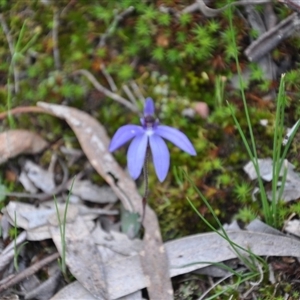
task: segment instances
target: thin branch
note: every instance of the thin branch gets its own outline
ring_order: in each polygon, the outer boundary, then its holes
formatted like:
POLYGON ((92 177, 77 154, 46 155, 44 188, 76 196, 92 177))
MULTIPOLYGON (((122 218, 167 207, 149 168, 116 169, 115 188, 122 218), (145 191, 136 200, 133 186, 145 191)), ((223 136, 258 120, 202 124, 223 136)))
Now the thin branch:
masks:
POLYGON ((111 90, 113 91, 111 92, 115 92, 117 91, 117 87, 113 79, 108 72, 107 72, 105 67, 103 63, 100 64, 100 69, 102 73, 106 79, 109 85, 111 90))
POLYGON ((137 102, 133 94, 129 88, 125 83, 122 87, 123 91, 125 92, 127 96, 134 105, 137 106, 137 102))
POLYGON ((218 15, 230 7, 234 6, 247 5, 251 5, 269 3, 273 1, 271 0, 251 0, 253 1, 248 0, 233 2, 226 5, 221 8, 217 9, 214 9, 207 7, 204 0, 197 0, 192 4, 184 8, 181 12, 182 13, 192 13, 199 10, 207 17, 214 17, 218 15))
POLYGON ((208 294, 221 283, 227 279, 233 276, 233 274, 229 274, 227 275, 216 282, 202 294, 200 298, 198 298, 198 300, 202 300, 205 299, 208 294))
POLYGON ((140 88, 135 81, 131 80, 133 81, 130 82, 131 88, 134 92, 136 97, 144 102, 145 100, 145 98, 141 92, 140 88))
POLYGON ((293 13, 275 26, 271 29, 263 34, 256 40, 245 50, 245 54, 250 61, 257 61, 261 57, 276 47, 279 43, 293 34, 298 26, 299 19, 299 15, 297 13, 293 13))
POLYGON ((2 120, 6 118, 10 115, 16 115, 26 113, 45 113, 45 110, 39 107, 33 106, 20 106, 15 108, 14 108, 10 110, 10 112, 5 111, 5 112, 0 113, 0 120, 2 120))
POLYGON ((58 9, 54 8, 53 21, 52 37, 53 43, 53 54, 55 66, 56 69, 59 70, 61 69, 60 55, 58 45, 58 37, 59 19, 59 14, 58 9))
POLYGON ((132 5, 125 10, 119 14, 116 14, 112 22, 108 28, 107 28, 106 32, 102 35, 100 40, 98 44, 98 47, 102 47, 105 45, 106 41, 107 38, 112 34, 119 23, 128 15, 132 13, 135 9, 132 5))
POLYGON ((75 71, 71 74, 75 75, 80 74, 80 75, 84 75, 93 85, 97 90, 101 92, 108 97, 125 106, 129 109, 134 112, 139 112, 139 109, 129 101, 126 99, 122 97, 117 94, 112 92, 100 84, 97 80, 93 75, 93 74, 89 72, 90 71, 84 69, 80 69, 80 70, 75 71))
POLYGON ((13 286, 17 284, 28 277, 33 275, 42 268, 60 257, 59 253, 57 252, 53 254, 52 254, 40 261, 39 261, 31 266, 12 277, 11 277, 6 281, 2 282, 0 286, 0 292, 2 292, 13 286))

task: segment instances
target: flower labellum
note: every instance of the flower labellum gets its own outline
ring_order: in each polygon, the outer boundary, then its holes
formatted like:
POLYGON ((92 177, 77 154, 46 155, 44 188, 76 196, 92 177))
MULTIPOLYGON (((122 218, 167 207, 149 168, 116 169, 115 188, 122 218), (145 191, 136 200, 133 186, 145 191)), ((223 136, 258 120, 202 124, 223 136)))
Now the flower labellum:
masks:
POLYGON ((112 152, 116 150, 132 139, 127 153, 128 169, 130 174, 133 179, 137 179, 140 175, 145 162, 147 147, 150 147, 152 153, 152 157, 155 169, 158 179, 162 182, 166 177, 169 169, 170 161, 170 154, 164 139, 165 139, 173 143, 177 147, 191 155, 196 155, 196 152, 192 144, 185 134, 177 129, 164 125, 160 125, 158 120, 154 118, 154 113, 155 109, 153 100, 147 97, 144 108, 144 116, 141 120, 141 126, 135 125, 125 125, 119 128, 113 137, 108 151, 112 152))

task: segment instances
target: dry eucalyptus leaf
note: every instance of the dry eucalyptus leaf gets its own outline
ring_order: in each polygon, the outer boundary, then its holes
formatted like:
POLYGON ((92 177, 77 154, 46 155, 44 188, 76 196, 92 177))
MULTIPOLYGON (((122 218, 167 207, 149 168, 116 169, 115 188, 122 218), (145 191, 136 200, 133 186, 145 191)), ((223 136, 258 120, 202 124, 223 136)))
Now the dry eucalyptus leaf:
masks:
POLYGON ((129 239, 127 235, 119 232, 113 231, 109 232, 109 233, 105 231, 99 226, 97 226, 94 231, 93 229, 92 235, 96 244, 99 245, 106 247, 117 253, 129 256, 133 254, 138 253, 142 250, 142 241, 138 239, 129 239))
POLYGON ((50 216, 55 212, 54 207, 48 208, 50 207, 44 207, 42 206, 36 207, 33 205, 26 203, 10 201, 6 207, 6 212, 9 218, 10 223, 26 230, 32 228, 38 227, 47 224, 47 220, 49 216, 50 216))
POLYGON ((50 171, 46 170, 45 170, 38 165, 34 163, 31 161, 27 160, 25 163, 24 167, 24 171, 25 171, 28 177, 35 186, 40 189, 44 192, 50 195, 55 188, 56 187, 54 179, 54 173, 50 171))
MULTIPOLYGON (((286 202, 294 200, 300 198, 300 189, 299 182, 300 178, 299 174, 294 171, 295 166, 290 163, 286 160, 285 160, 282 166, 280 173, 281 178, 286 172, 286 180, 284 186, 283 192, 280 198, 286 202)), ((258 165, 260 173, 261 178, 266 181, 271 181, 273 178, 273 163, 272 159, 269 158, 265 159, 258 159, 258 165)), ((257 179, 257 174, 253 164, 250 160, 244 167, 244 171, 247 173, 251 180, 257 179)), ((267 195, 269 200, 272 200, 272 192, 268 190, 267 195)), ((253 197, 255 197, 255 193, 260 190, 256 188, 254 194, 253 192, 253 197)), ((278 182, 278 187, 282 186, 282 182, 278 182)), ((276 196, 278 199, 279 194, 277 191, 276 196)))
POLYGON ((48 145, 48 143, 38 135, 32 132, 25 130, 10 130, 0 134, 0 164, 5 162, 9 159, 21 154, 35 154, 40 152, 44 150, 48 145))
MULTIPOLYGON (((221 262, 238 257, 226 240, 221 237, 216 233, 204 233, 206 234, 195 235, 168 242, 165 244, 169 259, 170 265, 170 273, 171 277, 187 273, 211 264, 206 262, 221 262)), ((277 235, 275 239, 273 234, 244 231, 233 231, 227 233, 231 241, 259 256, 289 256, 300 257, 300 241, 287 237, 277 235)))
MULTIPOLYGON (((27 239, 33 241, 37 241, 51 238, 48 226, 49 222, 57 227, 58 223, 57 218, 57 213, 54 201, 41 204, 37 207, 34 205, 26 203, 11 201, 3 211, 5 217, 12 226, 16 225, 17 227, 21 227, 27 231, 27 239)), ((66 222, 73 222, 78 214, 82 216, 89 228, 93 229, 95 225, 91 225, 90 221, 96 219, 98 216, 103 214, 108 215, 117 215, 119 211, 113 210, 109 210, 94 208, 89 208, 80 204, 69 204, 67 209, 66 222)), ((61 220, 63 220, 66 207, 65 204, 58 203, 58 209, 61 220)))
MULTIPOLYGON (((101 255, 98 250, 83 220, 78 215, 73 222, 67 222, 65 225, 66 258, 66 262, 73 276, 97 299, 108 299, 107 294, 107 284, 101 255)), ((62 244, 59 226, 53 222, 49 228, 54 242, 60 254, 62 255, 62 244)))
POLYGON ((26 293, 25 295, 25 299, 46 300, 50 299, 54 294, 59 284, 62 279, 61 271, 57 270, 52 276, 42 283, 26 293))
POLYGON ((35 228, 31 228, 26 230, 27 235, 27 239, 30 241, 40 241, 48 239, 52 238, 51 237, 51 235, 49 231, 48 225, 44 225, 35 228))
POLYGON ((246 228, 248 231, 265 233, 269 234, 278 235, 284 236, 284 234, 280 231, 266 224, 260 220, 259 219, 255 219, 249 223, 246 227, 246 228))
POLYGON ((93 184, 88 180, 78 180, 76 178, 72 186, 72 181, 69 181, 67 187, 70 191, 71 187, 72 187, 72 194, 79 196, 81 199, 89 201, 96 203, 114 203, 117 201, 117 197, 110 187, 100 187, 94 184, 93 184))
MULTIPOLYGON (((286 181, 285 183, 283 192, 280 198, 284 201, 287 202, 299 199, 300 197, 300 187, 299 182, 300 178, 299 177, 298 181, 291 181, 293 182, 286 181)), ((267 193, 267 195, 269 200, 272 200, 272 193, 271 191, 267 193)), ((276 193, 278 199, 278 194, 280 193, 276 193)))
POLYGON ((20 182, 26 191, 32 194, 36 194, 38 191, 38 189, 37 188, 29 178, 26 172, 22 171, 19 176, 19 178, 18 178, 20 182))
MULTIPOLYGON (((65 287, 56 294, 49 300, 70 300, 68 299, 77 300, 83 300, 81 299, 88 300, 96 300, 96 298, 91 295, 78 281, 75 281, 65 287)), ((141 300, 143 299, 140 291, 131 294, 117 299, 118 300, 141 300)))
MULTIPOLYGON (((268 182, 272 180, 273 174, 273 162, 271 158, 268 158, 264 159, 258 159, 258 165, 260 173, 261 178, 268 182)), ((287 180, 299 180, 299 176, 297 174, 294 170, 295 166, 290 163, 286 160, 283 164, 280 172, 280 176, 284 176, 283 175, 285 171, 285 168, 287 168, 287 180)), ((254 166, 251 160, 243 168, 251 180, 257 179, 257 174, 254 166)))
POLYGON ((296 219, 295 220, 291 220, 287 222, 285 226, 285 230, 286 232, 294 235, 300 237, 300 220, 296 219))
MULTIPOLYGON (((134 181, 122 170, 108 150, 110 140, 106 133, 105 128, 95 119, 86 113, 74 108, 41 102, 37 105, 55 116, 65 120, 75 133, 84 152, 92 165, 111 187, 121 201, 126 210, 137 212, 142 216, 142 199, 136 188, 134 181)), ((157 217, 151 208, 147 206, 143 224, 145 229, 144 240, 144 248, 142 252, 142 266, 144 275, 148 277, 147 287, 150 299, 165 299, 163 300, 173 299, 173 291, 168 272, 168 259, 163 245, 157 217)))

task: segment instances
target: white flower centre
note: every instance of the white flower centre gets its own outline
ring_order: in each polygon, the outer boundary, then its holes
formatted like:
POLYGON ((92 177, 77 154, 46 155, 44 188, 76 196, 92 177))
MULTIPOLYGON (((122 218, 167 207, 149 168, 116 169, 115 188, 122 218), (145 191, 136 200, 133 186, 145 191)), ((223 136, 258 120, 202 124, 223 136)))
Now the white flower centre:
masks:
POLYGON ((154 133, 153 128, 147 128, 146 131, 146 135, 149 136, 153 135, 154 133))

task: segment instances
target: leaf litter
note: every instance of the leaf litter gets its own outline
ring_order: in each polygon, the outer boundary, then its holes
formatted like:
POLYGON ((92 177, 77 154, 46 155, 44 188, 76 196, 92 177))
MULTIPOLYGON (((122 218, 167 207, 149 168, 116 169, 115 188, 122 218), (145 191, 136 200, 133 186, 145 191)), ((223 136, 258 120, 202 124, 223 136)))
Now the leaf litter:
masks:
MULTIPOLYGON (((279 174, 280 177, 283 177, 284 172, 286 171, 286 178, 281 199, 287 202, 300 198, 300 187, 299 183, 300 179, 300 175, 294 171, 295 166, 289 162, 285 159, 279 174)), ((260 176, 263 180, 268 182, 272 181, 273 177, 273 162, 271 158, 267 158, 263 159, 259 159, 257 160, 260 176)), ((254 162, 250 161, 244 166, 244 170, 247 174, 251 180, 257 179, 257 174, 253 163, 254 162)), ((272 192, 268 190, 267 195, 270 201, 272 198, 272 192)), ((278 189, 283 184, 279 180, 278 185, 278 189)), ((254 191, 254 194, 259 191, 257 187, 254 191)))
MULTIPOLYGON (((194 235, 167 242, 163 244, 161 238, 156 215, 148 206, 144 223, 144 239, 137 238, 134 233, 138 229, 131 229, 138 221, 138 213, 141 214, 141 199, 133 181, 118 165, 107 149, 109 140, 103 127, 92 117, 76 109, 63 106, 40 103, 44 110, 66 120, 76 135, 86 156, 99 174, 106 180, 110 187, 100 187, 85 179, 76 178, 72 190, 71 185, 72 179, 68 179, 60 190, 57 199, 60 218, 64 217, 67 192, 71 192, 70 203, 67 210, 65 230, 66 250, 66 263, 69 270, 77 280, 64 286, 54 295, 61 281, 61 273, 54 262, 56 254, 49 258, 49 263, 56 266, 45 282, 38 282, 37 287, 25 293, 25 299, 77 299, 142 299, 141 290, 147 288, 152 299, 171 299, 170 277, 195 272, 214 277, 230 276, 229 272, 214 265, 222 262, 229 267, 237 270, 241 262, 238 255, 249 256, 248 250, 259 256, 284 256, 300 257, 300 241, 292 236, 288 236, 256 219, 243 230, 235 223, 225 227, 232 242, 244 248, 237 253, 224 238, 215 232, 194 235), (120 213, 112 208, 117 199, 121 200, 125 210, 120 214, 126 216, 118 226, 102 225, 103 218, 113 218, 120 213), (126 231, 121 233, 120 228, 126 231)), ((24 281, 29 269, 31 278, 34 274, 30 267, 16 273, 9 268, 15 255, 15 246, 20 247, 26 241, 44 241, 52 239, 60 255, 63 256, 61 234, 54 201, 38 201, 34 204, 11 200, 2 211, 1 227, 10 226, 24 229, 17 238, 2 250, 0 256, 0 270, 6 270, 7 279, 0 282, 0 286, 9 288, 13 285, 24 281)), ((26 160, 20 175, 20 181, 32 199, 39 190, 46 194, 56 193, 58 185, 54 175, 54 163, 47 170, 32 161, 26 160)), ((271 159, 259 160, 262 178, 268 181, 272 180, 271 172, 272 164, 271 159)), ((287 182, 295 182, 299 179, 293 165, 288 164, 287 182)), ((285 231, 297 236, 298 224, 290 222, 285 226, 285 231)), ((252 180, 257 178, 253 171, 253 165, 249 164, 244 168, 252 180)), ((117 221, 113 219, 106 224, 112 224, 117 221)), ((44 264, 36 266, 35 272, 44 264)))
POLYGON ((48 144, 45 140, 35 133, 31 132, 27 130, 10 130, 0 133, 0 164, 5 163, 8 159, 13 158, 21 154, 35 154, 40 152, 44 150, 48 145, 48 144))

